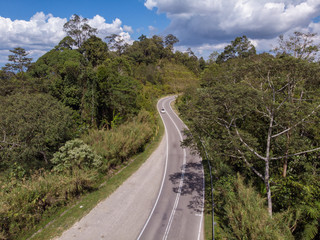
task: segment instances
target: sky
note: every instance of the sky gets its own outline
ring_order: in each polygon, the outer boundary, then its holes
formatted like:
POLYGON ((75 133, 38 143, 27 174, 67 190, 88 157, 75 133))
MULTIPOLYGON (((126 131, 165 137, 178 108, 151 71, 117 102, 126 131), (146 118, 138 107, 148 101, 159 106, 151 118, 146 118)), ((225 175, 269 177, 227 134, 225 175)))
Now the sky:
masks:
POLYGON ((65 35, 63 28, 64 23, 74 14, 87 18, 89 25, 98 29, 98 36, 103 39, 107 36, 115 33, 120 35, 126 42, 131 43, 143 34, 149 37, 156 35, 165 36, 170 33, 178 37, 180 41, 176 47, 176 50, 184 51, 190 47, 196 55, 206 58, 214 51, 220 51, 236 37, 246 35, 256 47, 259 52, 268 51, 277 45, 277 38, 280 34, 287 36, 296 31, 316 33, 320 34, 320 0, 93 0, 89 1, 79 0, 57 0, 53 1, 45 0, 0 0, 0 66, 6 64, 10 49, 21 47, 26 49, 34 60, 56 46, 65 35))

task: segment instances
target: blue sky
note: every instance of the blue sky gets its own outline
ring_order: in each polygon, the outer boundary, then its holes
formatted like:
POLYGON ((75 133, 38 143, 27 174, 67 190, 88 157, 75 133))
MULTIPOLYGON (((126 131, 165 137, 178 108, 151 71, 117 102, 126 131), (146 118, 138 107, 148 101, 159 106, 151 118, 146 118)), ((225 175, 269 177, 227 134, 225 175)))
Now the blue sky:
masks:
POLYGON ((156 26, 158 30, 156 33, 159 34, 171 23, 165 14, 157 14, 155 9, 151 11, 144 6, 144 0, 93 0, 89 1, 83 0, 57 0, 53 1, 45 0, 11 0, 9 1, 1 0, 0 16, 14 20, 29 20, 36 12, 43 12, 46 14, 51 14, 56 17, 66 18, 69 19, 71 15, 76 14, 80 15, 86 18, 92 18, 97 15, 103 16, 110 23, 113 19, 118 18, 126 25, 131 26, 134 30, 134 34, 133 38, 137 39, 141 34, 150 35, 149 26, 156 26))
POLYGON ((57 0, 53 1, 45 0, 1 0, 0 13, 0 66, 6 63, 9 50, 15 47, 24 47, 35 60, 56 45, 66 35, 63 31, 63 25, 74 13, 89 19, 90 25, 98 29, 101 38, 111 34, 119 34, 126 42, 131 43, 143 34, 150 37, 155 34, 164 36, 172 32, 180 41, 175 49, 183 51, 190 47, 197 55, 206 57, 214 51, 220 51, 236 37, 246 35, 256 47, 258 51, 268 51, 277 44, 277 38, 280 34, 289 35, 296 31, 320 33, 320 0, 314 0, 93 0, 89 1, 77 0, 57 0))

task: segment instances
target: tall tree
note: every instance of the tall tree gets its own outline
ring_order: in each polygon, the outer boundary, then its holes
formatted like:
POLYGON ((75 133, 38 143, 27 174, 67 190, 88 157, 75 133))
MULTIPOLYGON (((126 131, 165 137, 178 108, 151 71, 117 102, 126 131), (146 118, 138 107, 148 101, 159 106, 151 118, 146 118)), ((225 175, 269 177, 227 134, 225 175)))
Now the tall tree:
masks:
POLYGON ((70 139, 74 136, 74 126, 73 113, 71 109, 66 107, 60 102, 51 96, 46 94, 17 94, 0 98, 0 158, 4 166, 10 166, 15 162, 29 168, 43 166, 48 166, 53 153, 60 147, 62 143, 70 139))
POLYGON ((26 50, 20 47, 18 47, 9 51, 14 54, 8 56, 8 61, 13 62, 11 63, 7 63, 4 68, 4 70, 7 70, 16 72, 24 72, 31 64, 32 58, 28 58, 27 56, 29 53, 25 51, 26 50))
POLYGON ((314 138, 316 125, 320 119, 316 112, 320 107, 320 100, 316 89, 307 88, 305 83, 318 76, 318 66, 310 65, 306 62, 292 57, 280 58, 275 58, 269 55, 260 55, 250 61, 242 59, 234 59, 226 64, 227 70, 217 64, 211 73, 214 77, 207 82, 203 82, 203 89, 197 91, 196 103, 188 102, 188 106, 185 110, 189 118, 193 120, 193 136, 198 136, 198 142, 205 141, 207 146, 214 155, 225 159, 230 165, 239 166, 241 162, 256 174, 264 183, 267 196, 269 214, 272 216, 271 177, 279 168, 285 159, 320 152, 319 141, 314 138), (234 68, 238 68, 236 76, 241 76, 237 79, 231 75, 234 68), (286 141, 286 135, 290 131, 290 142, 286 141))
POLYGON ((273 53, 274 52, 279 55, 284 54, 290 55, 300 59, 311 61, 315 60, 315 58, 319 50, 319 44, 314 44, 314 40, 317 35, 316 33, 303 33, 296 31, 287 39, 282 35, 279 36, 278 41, 279 45, 273 49, 273 53))
POLYGON ((107 58, 108 50, 107 44, 104 42, 99 38, 95 36, 91 36, 89 39, 84 42, 79 50, 83 55, 86 60, 91 63, 93 67, 98 66, 96 65, 100 64, 107 58))
POLYGON ((252 43, 250 42, 246 36, 241 36, 243 37, 238 37, 234 39, 236 40, 231 41, 231 44, 225 47, 223 52, 218 56, 217 61, 219 63, 226 61, 229 59, 234 58, 246 58, 256 54, 256 50, 252 43))
POLYGON ((172 34, 168 34, 165 38, 165 45, 172 50, 173 49, 173 45, 179 42, 179 39, 175 36, 172 34))
POLYGON ((96 28, 92 28, 88 23, 88 19, 77 15, 78 14, 73 14, 69 21, 64 24, 63 29, 66 33, 76 41, 76 46, 79 48, 82 44, 85 41, 90 37, 96 34, 97 33, 97 29, 96 28))
POLYGON ((64 50, 72 50, 72 46, 75 46, 77 44, 75 40, 74 40, 69 36, 65 36, 67 37, 63 38, 55 48, 57 50, 63 51, 64 50))
POLYGON ((128 45, 120 35, 116 34, 112 34, 112 35, 107 36, 104 38, 108 39, 108 47, 116 52, 118 56, 122 55, 123 51, 124 52, 128 45))

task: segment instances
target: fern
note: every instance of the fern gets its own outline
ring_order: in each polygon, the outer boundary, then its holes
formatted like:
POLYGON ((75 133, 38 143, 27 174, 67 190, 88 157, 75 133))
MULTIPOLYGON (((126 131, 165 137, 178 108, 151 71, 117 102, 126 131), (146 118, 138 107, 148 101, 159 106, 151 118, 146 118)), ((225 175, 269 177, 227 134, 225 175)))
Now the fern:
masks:
POLYGON ((319 227, 319 222, 316 220, 312 221, 311 223, 307 224, 303 232, 302 237, 303 240, 311 240, 315 239, 315 238, 318 233, 319 228, 320 226, 319 227))

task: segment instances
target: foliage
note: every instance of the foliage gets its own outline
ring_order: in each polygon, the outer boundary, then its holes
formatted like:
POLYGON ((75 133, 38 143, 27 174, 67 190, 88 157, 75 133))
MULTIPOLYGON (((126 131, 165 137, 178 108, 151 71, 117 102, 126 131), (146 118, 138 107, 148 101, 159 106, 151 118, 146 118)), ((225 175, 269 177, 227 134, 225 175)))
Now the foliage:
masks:
POLYGON ((196 87, 199 83, 199 81, 196 75, 188 69, 188 68, 181 64, 174 64, 169 62, 165 62, 162 69, 161 70, 162 76, 160 77, 164 80, 162 80, 162 84, 169 86, 171 90, 173 93, 182 92, 184 91, 186 87, 196 87))
POLYGON ((247 58, 251 56, 256 54, 256 49, 248 39, 245 35, 241 37, 234 38, 236 39, 232 41, 231 40, 231 44, 225 47, 223 52, 217 57, 217 62, 220 63, 236 57, 241 58, 247 58))
POLYGON ((20 47, 18 47, 9 51, 14 54, 8 56, 8 61, 13 62, 11 63, 7 63, 4 68, 7 71, 11 71, 20 73, 25 71, 30 65, 32 60, 32 58, 28 58, 27 56, 29 53, 25 51, 26 50, 20 47))
MULTIPOLYGON (((319 235, 319 214, 318 204, 320 197, 318 193, 319 185, 318 170, 319 134, 318 127, 320 119, 318 112, 320 104, 318 83, 319 75, 319 65, 312 62, 286 55, 273 56, 268 54, 258 54, 247 58, 235 57, 219 64, 211 63, 202 73, 201 87, 197 89, 189 89, 179 100, 179 110, 187 121, 190 131, 186 131, 188 137, 184 143, 192 146, 208 158, 213 159, 213 169, 214 177, 219 180, 225 175, 239 172, 245 177, 246 181, 253 181, 256 190, 267 197, 269 214, 274 216, 282 212, 296 239, 313 239, 319 235), (290 222, 292 218, 296 219, 294 223, 290 222)), ((220 219, 224 213, 219 213, 220 219)))
POLYGON ((100 64, 101 64, 107 59, 108 53, 108 48, 106 43, 104 42, 99 38, 95 36, 92 36, 82 44, 80 49, 79 50, 87 61, 92 64, 93 67, 95 67, 100 64))
POLYGON ((122 55, 124 51, 125 51, 128 46, 128 44, 124 42, 124 40, 122 36, 115 34, 111 34, 113 35, 106 36, 106 39, 108 39, 108 47, 109 45, 110 49, 115 50, 118 56, 122 55))
POLYGON ((135 154, 144 150, 144 146, 150 141, 156 132, 155 107, 156 100, 162 95, 183 90, 186 85, 198 86, 197 76, 205 66, 205 61, 199 61, 190 49, 187 53, 173 53, 173 45, 179 41, 175 36, 169 35, 164 39, 156 35, 149 38, 142 36, 132 45, 126 45, 119 36, 114 36, 109 49, 105 42, 95 36, 96 30, 88 25, 87 20, 74 14, 64 28, 68 35, 60 43, 29 66, 26 61, 22 72, 15 73, 5 69, 0 71, 0 164, 1 193, 0 198, 0 238, 16 239, 20 233, 31 231, 45 216, 57 211, 88 190, 93 190, 95 182, 101 175, 110 173, 121 164, 125 164, 135 154), (78 139, 65 143, 81 134, 85 144, 78 139), (100 159, 95 153, 96 152, 104 158, 100 159), (116 44, 114 49, 112 44, 116 44))
POLYGON ((216 194, 215 198, 224 199, 224 204, 215 210, 221 212, 219 221, 220 223, 217 227, 217 239, 259 239, 264 240, 283 239, 283 240, 294 239, 285 221, 283 221, 284 216, 280 214, 277 215, 272 218, 268 215, 268 212, 265 208, 265 200, 257 194, 253 187, 244 185, 243 179, 239 174, 237 178, 231 178, 225 177, 220 180, 215 189, 216 194))
POLYGON ((311 61, 315 60, 315 56, 316 57, 319 50, 319 45, 317 45, 313 43, 315 38, 317 34, 315 33, 307 33, 297 32, 297 31, 292 34, 294 35, 289 36, 289 39, 285 39, 283 35, 280 35, 278 39, 279 45, 273 49, 273 53, 274 52, 279 55, 290 55, 300 59, 311 61))
POLYGON ((165 38, 165 44, 168 48, 172 50, 173 49, 173 45, 179 42, 179 39, 175 36, 172 34, 168 34, 165 38))
POLYGON ((61 47, 61 41, 60 44, 39 58, 29 71, 32 76, 38 78, 44 78, 55 79, 59 77, 64 70, 64 66, 67 61, 77 63, 84 63, 84 58, 78 51, 63 47, 61 47))
POLYGON ((66 141, 70 139, 74 136, 73 117, 73 112, 55 99, 49 95, 43 94, 34 94, 28 95, 17 94, 5 97, 1 97, 0 106, 0 132, 1 136, 0 149, 1 162, 2 168, 8 167, 15 162, 20 165, 30 168, 36 168, 40 166, 49 167, 52 154, 66 141))
POLYGON ((60 148, 58 152, 54 153, 53 157, 51 161, 54 166, 53 170, 59 172, 69 171, 73 172, 75 168, 76 169, 98 168, 102 163, 102 158, 92 151, 92 149, 80 139, 76 139, 68 141, 65 145, 60 148))
POLYGON ((35 225, 39 223, 44 216, 48 216, 51 212, 55 212, 58 208, 64 206, 77 198, 77 197, 85 192, 93 190, 95 181, 98 174, 93 171, 87 171, 75 170, 72 175, 47 172, 43 170, 39 170, 34 172, 29 179, 25 179, 21 182, 14 178, 9 181, 0 181, 2 187, 0 190, 0 233, 3 235, 1 239, 17 239, 21 233, 31 231, 35 225))
POLYGON ((73 14, 69 21, 64 24, 63 29, 68 35, 69 36, 73 38, 76 43, 76 45, 78 48, 90 37, 96 34, 97 33, 97 29, 92 27, 86 23, 89 21, 87 19, 77 15, 78 14, 73 14))
POLYGON ((143 150, 145 144, 150 140, 154 133, 155 124, 152 118, 148 112, 142 111, 136 118, 128 122, 113 129, 109 130, 101 129, 103 130, 95 130, 93 129, 89 131, 88 135, 83 136, 84 142, 88 144, 100 155, 106 160, 106 169, 114 167, 128 160, 132 156, 137 153, 143 150))

